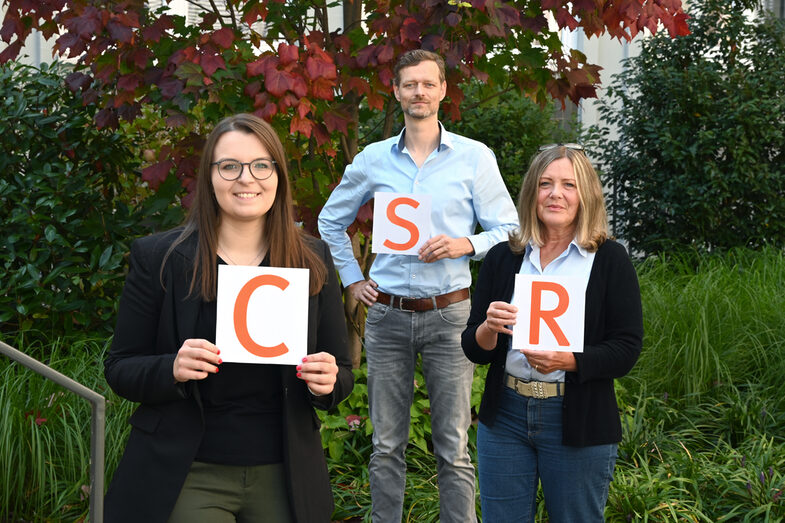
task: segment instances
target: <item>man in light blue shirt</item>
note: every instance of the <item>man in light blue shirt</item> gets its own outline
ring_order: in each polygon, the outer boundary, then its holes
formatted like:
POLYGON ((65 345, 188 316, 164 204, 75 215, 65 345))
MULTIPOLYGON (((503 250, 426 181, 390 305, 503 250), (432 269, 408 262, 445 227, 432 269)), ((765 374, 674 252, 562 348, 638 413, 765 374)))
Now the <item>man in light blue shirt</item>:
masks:
POLYGON ((348 166, 338 187, 334 190, 319 217, 319 231, 329 246, 342 280, 354 297, 369 306, 365 334, 370 416, 374 428, 372 457, 369 466, 373 522, 401 522, 406 468, 404 453, 408 440, 416 358, 420 354, 431 406, 432 439, 437 462, 441 521, 464 523, 475 520, 474 471, 467 449, 473 365, 464 357, 459 340, 469 315, 470 257, 480 260, 493 245, 507 239, 508 232, 518 227, 517 213, 502 180, 493 152, 482 143, 447 132, 438 120, 438 107, 446 92, 444 62, 437 54, 417 49, 403 54, 395 66, 394 91, 404 113, 405 129, 396 137, 368 145, 348 166), (432 237, 423 244, 417 255, 378 254, 366 281, 355 258, 346 229, 355 219, 358 209, 378 192, 430 195, 432 237), (475 235, 478 222, 484 231, 475 235))

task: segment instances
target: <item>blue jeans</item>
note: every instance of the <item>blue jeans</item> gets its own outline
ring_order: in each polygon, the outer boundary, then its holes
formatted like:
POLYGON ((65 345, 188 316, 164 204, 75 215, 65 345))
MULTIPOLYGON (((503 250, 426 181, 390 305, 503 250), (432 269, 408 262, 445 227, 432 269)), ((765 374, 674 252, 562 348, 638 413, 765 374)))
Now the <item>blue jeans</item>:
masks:
POLYGON ((483 523, 533 522, 536 511, 537 482, 541 483, 550 523, 584 523, 604 521, 604 511, 617 454, 617 443, 578 448, 562 445, 562 398, 536 399, 521 396, 504 386, 500 407, 492 427, 480 423, 478 430, 478 452, 479 478, 483 523))
POLYGON ((416 312, 402 311, 376 302, 368 311, 365 334, 370 418, 374 427, 373 448, 369 466, 373 522, 401 523, 405 484, 406 465, 404 456, 408 441, 415 368, 418 354, 422 356, 422 366, 430 401, 432 440, 436 458, 440 500, 440 521, 462 523, 476 521, 474 496, 475 490, 474 468, 469 457, 467 431, 471 421, 470 404, 474 365, 464 356, 460 343, 460 336, 465 327, 471 307, 468 299, 438 310, 416 312))

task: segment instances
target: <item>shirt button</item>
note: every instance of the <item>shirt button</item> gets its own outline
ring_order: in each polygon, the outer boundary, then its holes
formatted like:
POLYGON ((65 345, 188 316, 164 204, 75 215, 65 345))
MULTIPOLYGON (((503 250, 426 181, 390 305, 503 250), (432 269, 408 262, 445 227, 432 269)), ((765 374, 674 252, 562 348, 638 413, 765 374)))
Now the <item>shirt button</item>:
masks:
POLYGON ((414 279, 416 276, 417 275, 412 274, 411 278, 414 279))

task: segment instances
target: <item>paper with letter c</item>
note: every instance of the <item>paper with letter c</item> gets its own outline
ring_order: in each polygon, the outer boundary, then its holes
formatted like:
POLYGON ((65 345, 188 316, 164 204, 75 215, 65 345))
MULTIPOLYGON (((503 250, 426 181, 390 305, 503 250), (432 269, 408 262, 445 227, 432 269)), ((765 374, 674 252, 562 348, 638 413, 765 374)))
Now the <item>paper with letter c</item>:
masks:
POLYGON ((518 308, 517 320, 513 328, 512 346, 514 350, 526 349, 573 352, 583 352, 585 298, 586 280, 582 277, 527 275, 516 274, 513 304, 518 308))
POLYGON ((218 278, 216 332, 216 345, 221 352, 223 362, 264 363, 295 365, 300 364, 307 350, 309 269, 218 265, 218 278))
POLYGON ((372 246, 372 253, 385 253, 417 255, 419 248, 431 237, 431 196, 427 194, 404 194, 381 192, 376 192, 374 196, 374 208, 372 246))

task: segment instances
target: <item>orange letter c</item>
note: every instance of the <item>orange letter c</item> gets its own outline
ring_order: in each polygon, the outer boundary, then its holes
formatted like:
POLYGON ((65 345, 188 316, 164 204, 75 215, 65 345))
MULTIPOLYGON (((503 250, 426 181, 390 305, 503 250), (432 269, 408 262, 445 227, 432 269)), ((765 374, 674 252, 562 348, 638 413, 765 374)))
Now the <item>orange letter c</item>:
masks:
POLYGON ((258 288, 265 285, 271 285, 283 290, 287 288, 289 284, 287 280, 279 276, 267 274, 254 277, 243 286, 238 294, 234 309, 234 326, 237 337, 241 345, 249 352, 259 357, 275 357, 287 353, 289 349, 284 343, 271 347, 261 346, 252 339, 248 330, 247 315, 250 298, 253 292, 258 288))

